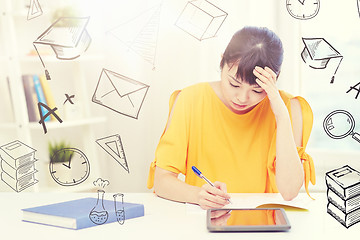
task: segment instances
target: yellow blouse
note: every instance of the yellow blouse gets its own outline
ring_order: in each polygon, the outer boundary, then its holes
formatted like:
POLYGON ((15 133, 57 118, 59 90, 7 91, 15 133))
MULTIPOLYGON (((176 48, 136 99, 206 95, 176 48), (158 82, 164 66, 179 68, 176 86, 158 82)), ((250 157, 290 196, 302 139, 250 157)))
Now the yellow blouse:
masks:
MULTIPOLYGON (((153 188, 155 166, 177 173, 185 174, 185 183, 201 187, 205 182, 192 171, 191 167, 196 166, 211 182, 218 181, 226 183, 228 192, 239 193, 269 193, 278 192, 275 179, 276 139, 276 125, 275 118, 272 112, 267 96, 255 107, 247 113, 242 115, 236 114, 226 107, 213 90, 209 83, 204 82, 190 86, 180 91, 175 91, 170 98, 170 112, 177 96, 177 100, 173 111, 172 118, 167 130, 163 132, 155 153, 155 159, 151 164, 147 188, 153 188)), ((304 150, 310 135, 313 121, 313 115, 309 105, 302 97, 295 97, 300 102, 303 119, 303 132, 302 147, 298 149, 299 155, 303 163, 305 174, 305 187, 308 194, 308 184, 310 180, 315 185, 315 178, 314 165, 311 157, 304 150)), ((281 96, 287 107, 291 114, 290 101, 292 96, 280 90, 281 96)))

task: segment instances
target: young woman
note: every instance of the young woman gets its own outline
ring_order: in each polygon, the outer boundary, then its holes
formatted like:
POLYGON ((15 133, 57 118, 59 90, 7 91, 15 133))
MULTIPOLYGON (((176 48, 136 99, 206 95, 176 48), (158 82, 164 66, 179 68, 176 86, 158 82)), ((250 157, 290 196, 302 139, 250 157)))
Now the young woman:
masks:
POLYGON ((170 111, 168 121, 155 153, 155 159, 151 165, 147 188, 153 188, 158 196, 172 200, 198 204, 204 209, 225 206, 231 196, 226 192, 241 193, 267 193, 280 192, 285 200, 290 200, 296 197, 303 183, 307 192, 309 180, 315 185, 314 165, 311 157, 304 151, 311 131, 313 118, 311 108, 302 97, 294 97, 287 93, 277 89, 276 84, 283 58, 283 50, 281 40, 271 31, 266 28, 246 27, 234 34, 224 53, 220 64, 221 70, 221 80, 217 82, 209 82, 199 83, 172 94, 170 101, 170 111), (206 183, 192 171, 192 166, 197 167, 209 180, 214 182, 215 187, 206 183), (185 175, 185 182, 178 179, 179 172, 185 175))

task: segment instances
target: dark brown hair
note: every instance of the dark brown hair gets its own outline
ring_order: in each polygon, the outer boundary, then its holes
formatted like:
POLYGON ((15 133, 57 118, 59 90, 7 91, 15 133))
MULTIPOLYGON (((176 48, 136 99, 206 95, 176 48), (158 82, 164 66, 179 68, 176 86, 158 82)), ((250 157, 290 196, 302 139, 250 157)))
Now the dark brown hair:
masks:
POLYGON ((270 68, 279 76, 281 66, 283 59, 283 49, 282 42, 276 34, 270 30, 264 27, 245 27, 235 33, 226 48, 220 63, 221 70, 226 63, 231 67, 237 65, 238 69, 236 75, 237 78, 241 78, 245 82, 251 85, 256 85, 255 77, 253 73, 255 66, 265 67, 266 66, 270 68))

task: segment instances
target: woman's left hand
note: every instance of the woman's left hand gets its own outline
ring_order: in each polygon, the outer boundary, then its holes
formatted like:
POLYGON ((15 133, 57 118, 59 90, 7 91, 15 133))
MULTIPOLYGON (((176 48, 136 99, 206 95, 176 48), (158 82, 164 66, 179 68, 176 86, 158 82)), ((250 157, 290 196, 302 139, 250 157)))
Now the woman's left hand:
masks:
POLYGON ((274 71, 268 67, 263 68, 256 66, 254 70, 253 69, 253 74, 257 77, 256 81, 260 87, 262 87, 267 94, 267 95, 269 99, 272 110, 276 118, 280 117, 284 114, 288 115, 288 112, 284 103, 276 86, 276 83, 277 77, 274 71))

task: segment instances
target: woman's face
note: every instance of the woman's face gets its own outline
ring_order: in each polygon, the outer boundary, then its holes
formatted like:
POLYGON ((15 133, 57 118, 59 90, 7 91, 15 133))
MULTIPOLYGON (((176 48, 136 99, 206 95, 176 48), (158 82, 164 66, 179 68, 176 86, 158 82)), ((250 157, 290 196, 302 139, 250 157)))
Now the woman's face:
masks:
POLYGON ((236 63, 231 69, 226 63, 222 69, 221 76, 221 82, 222 100, 227 107, 233 112, 237 114, 243 114, 248 112, 256 106, 260 102, 267 96, 266 92, 258 85, 250 85, 240 79, 236 78, 237 67, 236 63))

